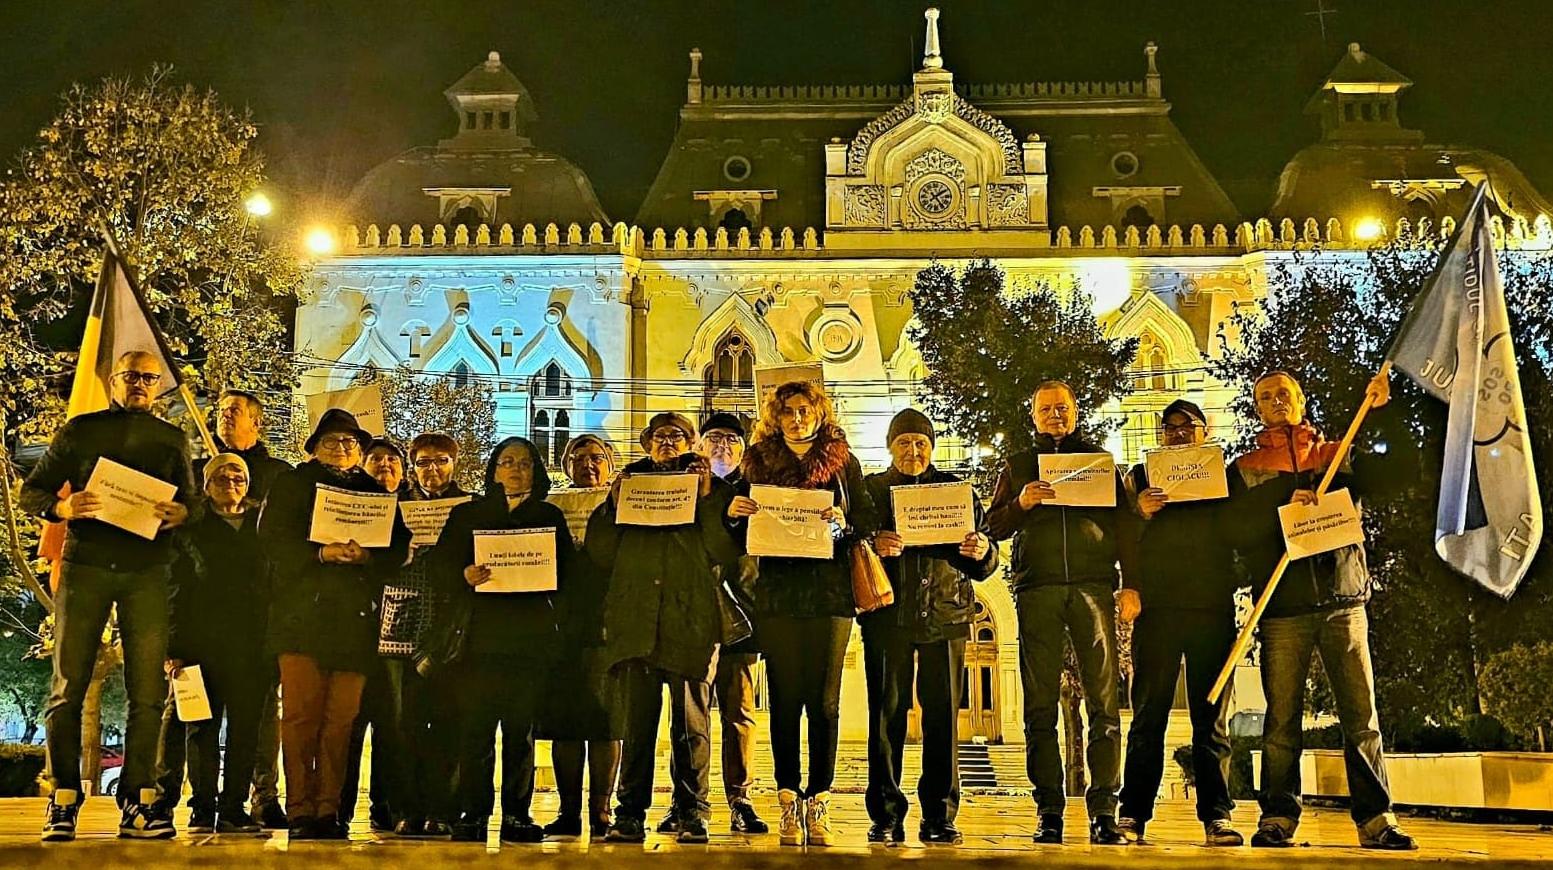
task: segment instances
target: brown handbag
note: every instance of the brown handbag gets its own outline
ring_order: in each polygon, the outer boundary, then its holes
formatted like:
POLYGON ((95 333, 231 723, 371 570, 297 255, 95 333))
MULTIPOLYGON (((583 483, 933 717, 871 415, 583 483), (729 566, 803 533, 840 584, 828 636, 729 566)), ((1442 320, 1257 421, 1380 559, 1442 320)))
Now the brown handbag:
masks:
MULTIPOLYGON (((853 599, 856 613, 861 615, 894 604, 894 592, 887 573, 880 558, 867 541, 858 540, 849 547, 848 558, 853 599)), ((842 509, 844 513, 848 511, 849 505, 844 478, 838 477, 837 481, 842 509)))

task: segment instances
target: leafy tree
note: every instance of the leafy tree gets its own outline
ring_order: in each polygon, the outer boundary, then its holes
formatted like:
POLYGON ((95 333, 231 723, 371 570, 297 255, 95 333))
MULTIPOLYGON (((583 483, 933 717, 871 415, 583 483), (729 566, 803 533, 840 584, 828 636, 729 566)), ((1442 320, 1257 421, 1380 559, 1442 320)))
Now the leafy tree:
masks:
POLYGON ((1513 732, 1530 738, 1545 752, 1548 729, 1553 728, 1553 693, 1549 693, 1549 686, 1553 686, 1553 642, 1543 642, 1533 645, 1515 644, 1489 657, 1481 672, 1482 691, 1488 710, 1513 732))
POLYGON ((36 644, 40 639, 35 628, 42 617, 42 608, 20 596, 7 595, 0 599, 0 719, 15 718, 23 723, 22 741, 31 743, 35 740, 50 686, 51 664, 37 655, 36 644))
MULTIPOLYGON (((1035 387, 1045 380, 1063 380, 1073 387, 1080 411, 1077 433, 1097 441, 1116 425, 1095 412, 1132 389, 1126 372, 1137 354, 1137 338, 1113 340, 1105 335, 1094 314, 1091 297, 1079 290, 1063 295, 1047 285, 1006 290, 1004 272, 989 259, 971 263, 959 273, 937 262, 917 274, 912 292, 913 322, 908 335, 921 353, 927 373, 920 392, 928 414, 946 430, 972 444, 995 444, 1004 458, 1031 446, 1034 433, 1029 404, 1035 387)), ((1085 777, 1081 708, 1082 692, 1070 643, 1062 682, 1068 787, 1069 794, 1083 794, 1085 777)), ((1130 661, 1130 649, 1123 649, 1123 659, 1130 661)), ((1130 631, 1121 630, 1122 640, 1130 639, 1130 631)))
POLYGON ((387 436, 406 447, 415 436, 429 432, 441 432, 451 436, 459 443, 459 456, 455 473, 458 484, 471 492, 482 491, 486 462, 496 443, 495 407, 492 385, 476 378, 461 386, 452 377, 416 372, 405 364, 385 372, 369 369, 356 379, 357 384, 381 383, 387 436))
MULTIPOLYGON (((1391 404, 1370 414, 1355 444, 1356 454, 1375 471, 1365 505, 1370 569, 1378 589, 1370 608, 1378 702, 1391 740, 1432 723, 1457 722, 1480 712, 1478 670, 1489 654, 1515 641, 1552 637, 1553 560, 1545 547, 1513 600, 1502 602, 1450 570, 1434 552, 1433 535, 1447 409, 1403 377, 1395 377, 1391 404)), ((1311 419, 1335 440, 1345 431, 1405 314, 1438 260, 1438 239, 1403 238, 1362 258, 1312 251, 1273 269, 1263 305, 1234 314, 1221 334, 1222 358, 1207 361, 1214 376, 1240 389, 1233 405, 1243 423, 1240 435, 1244 447, 1256 429, 1252 386, 1257 376, 1271 369, 1289 369, 1301 382, 1308 398, 1311 419)), ((1553 347, 1553 262, 1544 253, 1501 252, 1500 259, 1532 435, 1534 459, 1544 479, 1553 463, 1553 371, 1547 348, 1553 347)), ((1330 697, 1314 668, 1315 698, 1330 697)))

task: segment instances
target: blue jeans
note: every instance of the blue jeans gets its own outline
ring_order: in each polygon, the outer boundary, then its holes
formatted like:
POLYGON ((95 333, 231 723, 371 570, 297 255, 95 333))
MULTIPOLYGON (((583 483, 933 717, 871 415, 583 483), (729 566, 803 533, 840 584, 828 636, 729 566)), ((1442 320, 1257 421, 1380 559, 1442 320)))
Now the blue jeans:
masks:
POLYGON ((1362 836, 1373 836, 1394 823, 1377 714, 1365 607, 1358 606, 1289 617, 1265 619, 1260 624, 1262 677, 1267 710, 1264 726, 1261 789, 1261 825, 1275 825, 1291 835, 1297 827, 1301 812, 1300 756, 1302 751, 1305 686, 1313 651, 1318 650, 1336 701, 1339 720, 1344 739, 1344 757, 1353 818, 1362 836))
POLYGON ((82 710, 110 613, 116 605, 123 651, 125 685, 128 702, 124 760, 117 795, 120 806, 139 802, 141 789, 154 788, 161 719, 169 691, 164 671, 169 632, 169 567, 163 564, 135 571, 119 571, 67 561, 61 563, 55 610, 53 668, 50 696, 44 713, 50 774, 55 789, 81 790, 81 746, 82 710))

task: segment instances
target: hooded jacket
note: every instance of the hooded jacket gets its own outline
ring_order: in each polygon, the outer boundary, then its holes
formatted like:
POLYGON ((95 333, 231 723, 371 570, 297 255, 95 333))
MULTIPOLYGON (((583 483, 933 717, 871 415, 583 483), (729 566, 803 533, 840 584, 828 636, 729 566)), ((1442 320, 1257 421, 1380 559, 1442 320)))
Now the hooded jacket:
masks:
POLYGON ((1038 505, 1026 511, 1017 501, 1024 486, 1039 479, 1038 455, 1054 453, 1100 453, 1106 450, 1070 434, 1059 442, 1044 434, 1036 434, 1033 449, 1010 456, 996 483, 987 521, 994 540, 1012 539, 1012 554, 1007 576, 1014 592, 1039 586, 1090 583, 1116 584, 1119 561, 1124 577, 1131 574, 1134 536, 1121 474, 1116 475, 1117 507, 1105 508, 1038 505))
POLYGON ((529 440, 512 436, 495 445, 486 468, 484 497, 454 507, 431 554, 433 577, 448 596, 447 612, 456 631, 462 625, 464 651, 469 654, 522 657, 526 666, 541 667, 554 653, 558 639, 556 600, 570 586, 570 578, 577 569, 578 556, 562 512, 544 500, 552 484, 538 450, 529 440), (558 591, 501 593, 479 591, 464 580, 463 571, 475 563, 474 536, 476 532, 516 529, 548 529, 554 534, 558 591), (510 509, 503 487, 495 480, 496 463, 503 451, 515 445, 527 450, 534 466, 531 491, 523 501, 510 509))
MULTIPOLYGON (((1285 548, 1278 508, 1290 502, 1295 489, 1315 490, 1339 446, 1324 439, 1319 431, 1307 422, 1296 426, 1265 429, 1256 435, 1256 447, 1233 461, 1228 473, 1230 494, 1224 529, 1245 563, 1255 596, 1260 597, 1285 548)), ((1291 562, 1264 615, 1268 617, 1284 617, 1359 605, 1369 600, 1372 588, 1365 551, 1360 544, 1291 562)), ((1355 465, 1345 461, 1336 474, 1328 491, 1348 488, 1362 517, 1359 495, 1364 488, 1362 459, 1356 464, 1362 474, 1355 475, 1355 465)))
MULTIPOLYGON (((923 643, 967 637, 974 618, 975 594, 972 582, 984 580, 997 570, 998 558, 997 546, 989 546, 987 554, 979 562, 960 555, 958 544, 906 548, 901 556, 882 559, 895 593, 895 603, 879 610, 858 616, 862 625, 888 625, 907 630, 915 643, 923 643)), ((891 489, 898 486, 959 482, 960 478, 931 465, 917 477, 905 475, 894 467, 867 477, 865 483, 881 519, 880 528, 895 531, 891 489)), ((979 498, 973 494, 974 521, 978 530, 986 533, 985 518, 979 498)))
MULTIPOLYGON (((861 465, 850 450, 844 431, 832 424, 819 428, 809 450, 802 457, 793 452, 779 434, 751 444, 742 463, 743 479, 737 492, 747 496, 753 484, 828 490, 834 494, 834 503, 843 507, 848 525, 829 559, 760 557, 755 597, 758 614, 797 617, 855 617, 855 608, 851 584, 849 546, 877 530, 879 520, 861 471, 861 465)), ((748 521, 743 520, 731 523, 742 544, 748 532, 748 521)))

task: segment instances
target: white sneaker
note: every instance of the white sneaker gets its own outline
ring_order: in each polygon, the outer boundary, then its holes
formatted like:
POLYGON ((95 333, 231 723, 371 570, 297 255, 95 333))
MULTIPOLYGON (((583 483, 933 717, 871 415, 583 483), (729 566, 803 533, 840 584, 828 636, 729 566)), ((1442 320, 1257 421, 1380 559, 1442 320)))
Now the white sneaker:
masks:
POLYGON ((780 818, 778 826, 780 845, 803 845, 805 837, 804 824, 805 809, 803 799, 799 797, 796 791, 789 789, 780 789, 778 793, 780 812, 780 818))
POLYGON ((830 792, 822 792, 806 800, 807 845, 825 847, 832 845, 832 834, 828 813, 830 792))

